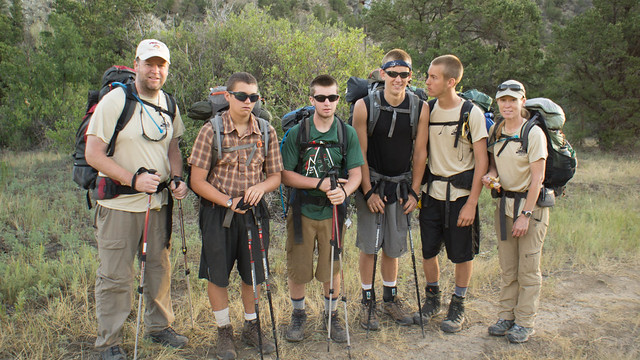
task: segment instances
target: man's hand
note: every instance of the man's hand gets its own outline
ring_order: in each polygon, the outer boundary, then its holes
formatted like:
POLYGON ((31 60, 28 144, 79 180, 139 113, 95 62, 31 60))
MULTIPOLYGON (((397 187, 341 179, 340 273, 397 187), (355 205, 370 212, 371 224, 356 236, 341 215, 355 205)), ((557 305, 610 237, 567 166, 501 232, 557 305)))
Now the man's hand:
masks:
POLYGON ((402 205, 403 203, 404 214, 408 214, 412 212, 417 206, 418 202, 416 198, 413 195, 409 194, 406 201, 402 199, 399 200, 402 205))
POLYGON ((476 206, 468 203, 465 204, 460 211, 459 216, 457 222, 457 226, 462 227, 471 226, 475 220, 476 206))
POLYGON ((244 198, 244 202, 245 204, 249 204, 251 206, 256 206, 260 201, 264 195, 265 191, 262 185, 264 183, 260 183, 255 185, 248 188, 245 193, 244 198))
POLYGON ((181 180, 178 181, 177 186, 175 180, 172 180, 170 184, 170 188, 172 192, 174 197, 179 200, 181 200, 185 198, 187 194, 188 189, 185 182, 181 180))
POLYGON ((339 205, 343 203, 345 201, 346 197, 346 193, 342 187, 337 187, 326 192, 326 196, 330 201, 332 205, 339 205))
POLYGON ((375 193, 371 194, 371 195, 367 201, 367 205, 369 209, 372 213, 384 213, 385 203, 382 198, 380 198, 379 194, 375 193))
POLYGON ((138 174, 136 177, 134 190, 150 194, 156 192, 160 183, 161 178, 161 174, 157 173, 143 172, 145 173, 138 174))

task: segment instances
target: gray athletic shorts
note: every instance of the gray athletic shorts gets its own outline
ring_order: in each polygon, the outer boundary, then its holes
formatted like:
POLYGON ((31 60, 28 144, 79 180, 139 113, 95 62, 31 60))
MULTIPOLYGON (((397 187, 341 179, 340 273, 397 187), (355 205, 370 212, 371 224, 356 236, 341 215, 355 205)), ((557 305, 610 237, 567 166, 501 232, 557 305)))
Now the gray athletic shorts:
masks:
MULTIPOLYGON (((400 202, 395 203, 386 205, 382 218, 380 236, 378 245, 388 257, 398 258, 407 252, 407 217, 400 202)), ((363 195, 360 191, 356 191, 357 235, 356 245, 364 254, 374 254, 376 246, 377 221, 379 214, 370 212, 363 195)))

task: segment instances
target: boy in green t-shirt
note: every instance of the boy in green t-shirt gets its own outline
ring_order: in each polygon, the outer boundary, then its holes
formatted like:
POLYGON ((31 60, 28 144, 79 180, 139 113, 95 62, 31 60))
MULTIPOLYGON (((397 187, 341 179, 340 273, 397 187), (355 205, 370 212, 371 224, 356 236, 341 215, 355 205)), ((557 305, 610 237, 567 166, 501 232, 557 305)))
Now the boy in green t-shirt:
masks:
POLYGON ((331 319, 331 338, 337 342, 347 342, 347 333, 337 317, 337 302, 339 291, 329 292, 340 287, 339 264, 333 261, 333 288, 331 289, 331 250, 333 207, 338 206, 338 228, 340 234, 344 233, 343 223, 347 197, 357 189, 361 180, 361 166, 364 162, 355 130, 334 116, 339 98, 337 81, 331 75, 319 75, 310 84, 310 101, 315 108, 314 114, 293 127, 289 132, 283 146, 282 153, 284 168, 282 175, 282 183, 295 189, 291 202, 292 214, 288 217, 287 224, 288 237, 286 245, 288 281, 293 310, 291 323, 285 335, 286 339, 294 342, 301 341, 304 337, 304 329, 307 317, 305 309, 305 285, 314 278, 313 258, 314 248, 318 248, 318 257, 315 273, 316 279, 323 283, 325 300, 324 319, 331 319), (332 189, 331 176, 338 177, 337 186, 332 189), (301 130, 308 135, 308 139, 299 135, 301 130), (340 146, 346 139, 346 150, 340 146), (348 171, 348 179, 344 178, 345 174, 344 170, 348 171))

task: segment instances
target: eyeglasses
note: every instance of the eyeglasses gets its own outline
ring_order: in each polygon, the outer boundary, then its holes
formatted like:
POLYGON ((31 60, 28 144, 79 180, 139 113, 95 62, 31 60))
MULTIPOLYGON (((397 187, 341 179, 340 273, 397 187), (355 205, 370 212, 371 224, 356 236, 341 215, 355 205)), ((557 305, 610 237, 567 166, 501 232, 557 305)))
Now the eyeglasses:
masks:
POLYGON ((498 91, 503 91, 509 89, 515 91, 523 91, 524 89, 518 84, 503 84, 505 83, 498 85, 498 91))
POLYGON ((333 95, 314 95, 313 98, 317 101, 321 103, 324 103, 327 99, 331 102, 333 102, 337 101, 340 97, 340 96, 336 94, 331 94, 333 95))
POLYGON ((257 102, 259 100, 260 96, 259 94, 248 94, 244 92, 240 92, 228 91, 228 93, 234 96, 237 100, 242 102, 246 101, 247 97, 249 99, 251 103, 257 102))
POLYGON ((411 74, 411 72, 405 72, 387 71, 385 69, 385 73, 392 78, 395 78, 399 76, 403 79, 404 79, 408 78, 411 74))

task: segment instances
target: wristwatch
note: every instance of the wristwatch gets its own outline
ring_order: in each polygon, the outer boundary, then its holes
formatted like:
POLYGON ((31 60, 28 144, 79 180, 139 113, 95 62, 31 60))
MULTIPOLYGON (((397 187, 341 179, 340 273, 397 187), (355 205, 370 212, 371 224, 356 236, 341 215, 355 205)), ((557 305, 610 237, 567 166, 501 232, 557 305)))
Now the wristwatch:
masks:
POLYGON ((226 207, 228 208, 232 208, 231 207, 233 204, 233 198, 231 197, 227 200, 226 205, 226 207))
POLYGON ((524 210, 520 213, 523 215, 527 218, 530 218, 532 215, 532 211, 526 211, 524 210))

